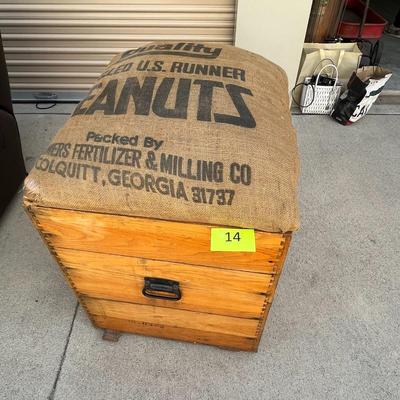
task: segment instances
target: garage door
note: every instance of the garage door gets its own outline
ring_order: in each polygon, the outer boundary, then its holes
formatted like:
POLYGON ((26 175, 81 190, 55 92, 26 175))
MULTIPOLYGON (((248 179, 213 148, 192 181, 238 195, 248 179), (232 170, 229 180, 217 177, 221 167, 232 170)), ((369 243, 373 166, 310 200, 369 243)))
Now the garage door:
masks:
POLYGON ((113 55, 126 49, 138 47, 149 41, 156 40, 203 41, 232 43, 235 20, 235 0, 83 0, 0 0, 0 24, 14 99, 51 97, 56 96, 60 99, 77 99, 81 98, 113 55))

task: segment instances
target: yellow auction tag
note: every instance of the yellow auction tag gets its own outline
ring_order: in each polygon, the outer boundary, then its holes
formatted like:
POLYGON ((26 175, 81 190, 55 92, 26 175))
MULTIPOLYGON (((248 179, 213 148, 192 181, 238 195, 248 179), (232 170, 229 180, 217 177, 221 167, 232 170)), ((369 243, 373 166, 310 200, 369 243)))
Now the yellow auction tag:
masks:
POLYGON ((231 252, 255 252, 256 250, 254 229, 215 228, 211 228, 211 244, 210 251, 231 252))

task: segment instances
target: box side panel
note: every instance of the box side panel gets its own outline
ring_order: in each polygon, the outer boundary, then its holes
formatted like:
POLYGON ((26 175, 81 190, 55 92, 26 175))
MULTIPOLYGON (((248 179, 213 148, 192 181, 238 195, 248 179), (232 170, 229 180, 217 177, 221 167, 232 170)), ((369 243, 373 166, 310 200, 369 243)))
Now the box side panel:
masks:
POLYGON ((256 252, 252 253, 240 252, 210 252, 210 230, 211 226, 123 216, 81 212, 47 208, 36 207, 34 212, 43 232, 49 236, 53 246, 60 248, 83 250, 87 251, 170 261, 263 273, 276 273, 279 262, 285 242, 285 235, 262 232, 256 231, 256 252))
POLYGON ((81 251, 55 248, 58 257, 79 293, 92 297, 126 302, 210 313, 245 318, 260 318, 265 298, 272 292, 274 281, 274 275, 263 274, 169 262, 81 251), (182 298, 178 301, 167 299, 150 298, 143 295, 142 291, 145 283, 145 278, 159 278, 178 282, 182 298))
POLYGON ((212 314, 153 306, 91 298, 83 296, 82 299, 85 304, 87 310, 93 315, 97 315, 126 320, 130 320, 145 324, 155 324, 172 327, 181 328, 188 328, 200 331, 211 332, 236 336, 255 338, 258 324, 258 319, 239 318, 212 314))
POLYGON ((130 320, 93 315, 93 320, 96 326, 107 329, 138 334, 190 342, 217 346, 233 350, 254 351, 256 339, 218 333, 201 331, 187 328, 183 328, 171 327, 154 324, 145 324, 130 320))

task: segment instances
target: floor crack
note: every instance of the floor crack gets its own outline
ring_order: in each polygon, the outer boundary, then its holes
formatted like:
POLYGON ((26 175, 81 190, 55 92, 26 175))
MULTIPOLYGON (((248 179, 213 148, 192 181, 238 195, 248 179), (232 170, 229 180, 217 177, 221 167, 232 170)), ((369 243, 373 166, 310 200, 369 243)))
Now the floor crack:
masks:
POLYGON ((79 302, 77 302, 75 308, 71 324, 66 341, 64 347, 63 353, 61 359, 57 372, 56 377, 54 382, 50 393, 48 397, 48 400, 53 400, 54 398, 57 387, 58 382, 60 377, 63 364, 65 360, 66 354, 69 344, 70 339, 74 325, 77 314, 77 313, 79 306, 79 302))

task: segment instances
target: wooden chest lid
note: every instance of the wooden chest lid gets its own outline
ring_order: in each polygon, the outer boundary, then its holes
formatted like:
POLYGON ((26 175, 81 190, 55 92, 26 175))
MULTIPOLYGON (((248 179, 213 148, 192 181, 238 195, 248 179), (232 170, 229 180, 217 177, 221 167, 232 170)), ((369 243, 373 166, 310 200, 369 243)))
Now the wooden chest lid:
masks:
POLYGON ((254 228, 272 232, 284 232, 296 230, 299 224, 297 199, 298 159, 295 131, 291 124, 289 109, 287 78, 282 69, 260 56, 232 46, 206 43, 156 42, 115 56, 87 96, 79 105, 43 155, 37 161, 25 183, 25 200, 43 206, 172 220, 254 228))

